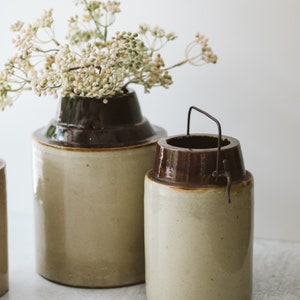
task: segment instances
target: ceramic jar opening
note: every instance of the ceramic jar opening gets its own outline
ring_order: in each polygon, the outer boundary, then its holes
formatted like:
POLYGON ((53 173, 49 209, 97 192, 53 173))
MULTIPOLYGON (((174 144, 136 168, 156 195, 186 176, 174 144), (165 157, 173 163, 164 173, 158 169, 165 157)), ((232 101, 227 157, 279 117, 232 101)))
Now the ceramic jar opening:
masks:
MULTIPOLYGON (((166 139, 166 143, 171 146, 188 149, 191 150, 212 149, 212 151, 217 151, 218 142, 218 138, 217 136, 201 135, 186 135, 182 136, 177 136, 166 139)), ((221 139, 221 147, 228 146, 231 142, 231 141, 225 138, 226 139, 221 139)))

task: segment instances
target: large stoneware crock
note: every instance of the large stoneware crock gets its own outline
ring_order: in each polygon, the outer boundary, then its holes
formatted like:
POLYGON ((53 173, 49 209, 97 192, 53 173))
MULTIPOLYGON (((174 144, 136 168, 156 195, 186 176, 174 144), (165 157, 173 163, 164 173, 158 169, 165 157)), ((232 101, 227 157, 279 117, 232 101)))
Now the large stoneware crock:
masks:
POLYGON ((37 130, 33 136, 33 160, 36 227, 36 248, 38 272, 47 279, 67 285, 82 287, 111 287, 129 285, 144 281, 144 238, 143 215, 143 179, 146 172, 151 168, 154 157, 157 140, 166 134, 162 128, 152 125, 142 116, 136 95, 132 90, 125 94, 102 100, 79 97, 71 98, 62 98, 56 118, 47 127, 37 130))

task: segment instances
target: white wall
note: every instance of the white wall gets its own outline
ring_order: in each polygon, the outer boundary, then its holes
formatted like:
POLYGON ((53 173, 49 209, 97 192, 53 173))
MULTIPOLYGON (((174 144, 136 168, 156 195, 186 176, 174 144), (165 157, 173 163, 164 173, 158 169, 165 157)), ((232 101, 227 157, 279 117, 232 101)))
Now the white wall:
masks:
MULTIPOLYGON (((195 105, 208 111, 220 120, 223 126, 223 133, 238 138, 242 146, 246 168, 254 173, 256 194, 255 219, 255 235, 259 237, 296 240, 300 241, 300 201, 298 185, 300 181, 299 147, 300 109, 300 1, 296 0, 189 0, 185 1, 161 0, 144 1, 136 0, 122 0, 123 13, 119 16, 118 23, 119 28, 134 30, 138 24, 146 22, 155 25, 159 25, 170 31, 175 31, 180 37, 169 47, 170 51, 166 60, 171 63, 181 59, 185 45, 192 39, 196 31, 201 31, 209 37, 212 46, 219 57, 219 64, 196 68, 188 65, 173 72, 174 84, 169 90, 156 89, 149 95, 144 95, 141 89, 137 88, 144 115, 153 123, 166 127, 170 135, 184 133, 186 125, 186 113, 189 105, 195 105)), ((31 173, 31 133, 36 129, 48 123, 54 115, 56 107, 56 100, 49 98, 38 98, 30 93, 23 95, 15 106, 0 114, 0 156, 7 161, 9 209, 11 217, 21 214, 33 215, 31 173)), ((1 44, 0 59, 1 65, 12 52, 8 30, 9 25, 18 19, 29 21, 39 16, 43 9, 54 7, 57 20, 57 31, 60 36, 65 28, 65 21, 72 9, 72 0, 9 0, 2 9, 0 23, 1 30, 0 35, 1 44)), ((196 132, 216 132, 215 126, 196 113, 193 117, 192 130, 196 132)))

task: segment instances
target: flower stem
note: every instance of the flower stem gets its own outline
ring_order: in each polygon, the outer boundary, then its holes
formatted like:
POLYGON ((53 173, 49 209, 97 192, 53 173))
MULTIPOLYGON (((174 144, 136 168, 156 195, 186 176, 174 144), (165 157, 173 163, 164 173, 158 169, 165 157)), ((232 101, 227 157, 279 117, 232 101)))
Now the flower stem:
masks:
POLYGON ((83 2, 91 17, 95 25, 98 32, 99 38, 101 39, 102 37, 101 28, 92 11, 89 7, 87 1, 88 0, 83 0, 83 2))
POLYGON ((186 59, 182 61, 171 66, 164 69, 166 71, 170 70, 177 67, 181 66, 187 63, 188 61, 189 63, 189 59, 186 59))

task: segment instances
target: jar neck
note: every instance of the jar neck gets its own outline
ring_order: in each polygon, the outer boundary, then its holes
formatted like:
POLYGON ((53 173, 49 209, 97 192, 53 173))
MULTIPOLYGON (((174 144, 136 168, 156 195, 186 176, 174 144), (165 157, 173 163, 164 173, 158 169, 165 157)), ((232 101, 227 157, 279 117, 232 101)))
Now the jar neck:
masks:
POLYGON ((153 178, 171 185, 176 185, 190 187, 198 187, 210 185, 227 185, 227 179, 220 176, 216 178, 215 173, 222 174, 229 172, 232 181, 238 181, 244 179, 246 173, 239 141, 234 138, 223 136, 221 145, 219 161, 222 162, 217 164, 217 147, 218 136, 214 135, 183 135, 181 136, 171 137, 160 140, 157 145, 156 155, 153 167, 152 174, 153 178), (222 163, 225 159, 228 165, 228 170, 224 170, 224 166, 222 163), (218 164, 219 170, 216 170, 218 164))
POLYGON ((64 97, 60 100, 56 116, 44 130, 42 134, 39 134, 39 139, 43 139, 44 142, 55 146, 85 148, 113 148, 152 143, 156 142, 159 138, 165 135, 165 131, 159 127, 153 126, 143 117, 135 91, 128 91, 128 93, 113 96, 107 99, 99 99, 83 97, 64 97))
POLYGON ((68 127, 73 127, 85 129, 104 129, 116 127, 133 126, 144 121, 140 108, 138 100, 135 92, 131 91, 127 93, 113 96, 106 99, 101 99, 82 97, 78 96, 72 97, 65 97, 61 98, 57 112, 56 121, 58 125, 68 127))

